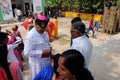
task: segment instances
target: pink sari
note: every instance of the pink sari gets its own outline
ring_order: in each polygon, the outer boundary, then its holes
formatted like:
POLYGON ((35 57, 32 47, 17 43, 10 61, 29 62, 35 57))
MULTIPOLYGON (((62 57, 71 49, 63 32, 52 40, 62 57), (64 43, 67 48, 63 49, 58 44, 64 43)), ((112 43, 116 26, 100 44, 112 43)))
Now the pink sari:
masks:
POLYGON ((21 69, 19 67, 19 63, 16 62, 12 62, 9 67, 11 73, 13 78, 13 80, 23 80, 23 77, 21 69))
POLYGON ((21 59, 17 48, 19 48, 17 47, 15 48, 14 49, 14 53, 17 58, 19 62, 19 66, 20 64, 21 69, 23 69, 23 63, 21 59))
MULTIPOLYGON (((19 64, 21 68, 22 70, 23 68, 23 63, 21 58, 22 56, 21 52, 19 48, 19 46, 15 48, 14 49, 14 53, 17 58, 19 62, 19 64)), ((20 36, 18 37, 22 38, 20 32, 17 30, 12 32, 12 36, 20 36)))
MULTIPOLYGON (((18 47, 17 47, 15 48, 14 49, 14 53, 19 62, 19 64, 21 68, 22 70, 23 68, 23 63, 20 57, 20 54, 18 50, 18 47)), ((8 40, 8 44, 10 44, 14 42, 15 41, 13 37, 12 37, 8 40)))

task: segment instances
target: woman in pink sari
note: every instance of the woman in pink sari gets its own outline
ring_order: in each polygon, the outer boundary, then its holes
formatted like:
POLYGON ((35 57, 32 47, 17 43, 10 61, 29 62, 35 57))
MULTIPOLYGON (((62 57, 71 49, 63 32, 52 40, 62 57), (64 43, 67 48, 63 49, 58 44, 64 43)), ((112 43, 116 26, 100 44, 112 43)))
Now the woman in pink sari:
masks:
POLYGON ((2 32, 0 32, 0 80, 23 80, 22 72, 20 68, 19 67, 19 63, 14 63, 16 62, 10 63, 9 63, 7 59, 8 51, 7 44, 8 40, 8 36, 7 35, 9 34, 2 32))
MULTIPOLYGON (((18 30, 18 26, 17 25, 13 26, 12 31, 13 29, 13 31, 9 33, 10 37, 8 41, 8 44, 11 44, 15 42, 16 40, 16 38, 17 36, 21 38, 22 39, 20 32, 18 30)), ((21 69, 23 69, 23 64, 22 59, 23 59, 22 55, 22 51, 19 46, 18 46, 14 48, 14 53, 19 62, 21 69)))
POLYGON ((13 37, 10 36, 8 40, 8 45, 7 46, 8 46, 8 50, 9 52, 8 52, 8 57, 7 58, 9 62, 18 62, 21 68, 22 67, 22 64, 20 60, 21 60, 17 50, 16 48, 22 42, 20 37, 16 37, 16 40, 14 41, 13 37), (16 55, 15 55, 15 52, 16 52, 16 55), (17 56, 17 57, 16 57, 17 56))
POLYGON ((12 62, 9 67, 9 68, 14 80, 23 80, 23 76, 21 68, 19 67, 19 63, 15 62, 12 62))

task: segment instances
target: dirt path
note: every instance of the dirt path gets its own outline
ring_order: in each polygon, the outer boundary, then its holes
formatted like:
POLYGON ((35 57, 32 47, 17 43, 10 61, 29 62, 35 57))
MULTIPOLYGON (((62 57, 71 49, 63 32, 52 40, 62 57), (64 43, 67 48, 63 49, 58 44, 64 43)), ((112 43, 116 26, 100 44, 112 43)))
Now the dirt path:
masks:
MULTIPOLYGON (((71 18, 58 18, 59 24, 59 38, 55 40, 52 42, 51 41, 51 45, 55 53, 56 55, 56 53, 60 53, 68 49, 69 49, 70 43, 70 26, 71 18)), ((110 35, 102 32, 102 30, 99 30, 99 32, 95 31, 95 34, 96 38, 92 38, 92 36, 91 32, 89 33, 90 39, 93 44, 94 47, 104 43, 104 41, 106 41, 110 39, 111 39, 112 36, 114 36, 114 35, 110 35)), ((100 73, 98 75, 97 72, 98 68, 95 68, 95 71, 94 68, 95 66, 92 65, 96 65, 97 63, 97 62, 93 60, 96 55, 93 55, 92 62, 90 68, 92 71, 92 72, 96 74, 98 78, 98 80, 108 80, 110 79, 105 79, 101 78, 100 73)), ((29 80, 30 74, 29 76, 28 62, 26 57, 25 56, 24 69, 25 80, 29 80)), ((19 29, 22 35, 23 39, 25 39, 27 31, 21 26, 21 23, 16 24, 19 26, 19 29)), ((2 28, 2 31, 5 31, 5 29, 11 29, 11 28, 13 24, 8 24, 4 26, 8 26, 9 27, 6 27, 2 28)), ((104 72, 104 67, 102 67, 101 70, 101 71, 103 70, 104 72)), ((101 62, 102 62, 100 59, 99 55, 98 57, 101 62)), ((94 50, 94 53, 93 54, 96 52, 94 50)), ((105 59, 103 58, 102 58, 103 60, 105 59)), ((104 65, 103 62, 102 64, 104 65)), ((5 25, 1 25, 3 26, 5 25)), ((95 47, 94 49, 96 49, 95 47)), ((103 50, 102 48, 101 50, 103 50)))
MULTIPOLYGON (((71 22, 70 24, 71 20, 71 18, 58 18, 59 24, 58 28, 59 26, 58 32, 59 30, 59 39, 55 40, 52 42, 51 43, 52 46, 55 52, 56 53, 60 53, 65 50, 69 48, 70 40, 70 30, 71 24, 70 26, 71 22)), ((104 41, 110 38, 111 36, 111 35, 104 33, 100 30, 98 31, 100 32, 95 31, 95 34, 96 38, 92 38, 91 30, 89 34, 88 34, 90 37, 90 39, 93 44, 93 46, 98 44, 102 42, 100 41, 104 41)), ((4 27, 2 29, 2 31, 5 31, 5 29, 9 29, 10 30, 13 25, 18 25, 19 27, 19 29, 22 35, 23 39, 25 39, 27 31, 23 28, 24 27, 20 25, 23 24, 18 22, 16 23, 4 24, 0 25, 0 26, 4 27)))
MULTIPOLYGON (((65 50, 68 49, 69 49, 70 43, 70 29, 71 25, 70 21, 71 23, 71 18, 59 18, 59 39, 55 40, 52 42, 51 43, 52 46, 55 52, 56 53, 60 53, 65 50)), ((103 33, 101 29, 99 31, 95 31, 95 34, 96 38, 92 38, 91 30, 89 34, 88 34, 90 38, 90 39, 93 44, 93 46, 97 45, 98 44, 102 42, 100 41, 104 41, 110 38, 111 36, 111 35, 104 33, 103 33)))

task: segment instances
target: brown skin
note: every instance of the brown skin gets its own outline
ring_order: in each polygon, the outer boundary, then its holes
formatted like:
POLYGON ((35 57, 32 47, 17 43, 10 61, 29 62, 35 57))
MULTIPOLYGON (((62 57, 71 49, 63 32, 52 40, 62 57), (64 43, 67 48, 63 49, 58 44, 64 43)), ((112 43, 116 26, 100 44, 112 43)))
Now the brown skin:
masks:
POLYGON ((6 33, 7 32, 10 37, 11 35, 11 31, 10 31, 6 29, 6 33))
POLYGON ((79 32, 79 33, 73 28, 75 27, 71 27, 71 28, 70 32, 73 39, 84 35, 84 34, 79 32))
POLYGON ((16 26, 13 26, 12 29, 14 31, 18 30, 17 29, 16 26))
POLYGON ((45 23, 44 25, 43 22, 41 26, 40 26, 36 23, 35 27, 38 32, 40 33, 44 33, 44 32, 46 29, 45 23))
POLYGON ((66 80, 66 79, 71 80, 76 80, 72 74, 70 72, 64 65, 64 57, 60 57, 58 61, 59 66, 57 70, 57 71, 60 75, 60 76, 66 80))
POLYGON ((43 52, 41 57, 44 58, 50 57, 51 55, 51 49, 46 49, 41 51, 43 51, 43 52))
POLYGON ((70 32, 73 39, 81 36, 79 33, 75 31, 73 27, 72 26, 70 32))

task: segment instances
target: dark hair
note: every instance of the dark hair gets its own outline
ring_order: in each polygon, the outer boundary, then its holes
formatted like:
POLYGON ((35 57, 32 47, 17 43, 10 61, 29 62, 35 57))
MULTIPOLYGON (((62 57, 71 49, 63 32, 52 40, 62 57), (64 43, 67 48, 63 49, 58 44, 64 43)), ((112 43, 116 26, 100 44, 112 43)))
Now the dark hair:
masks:
POLYGON ((84 67, 84 58, 82 54, 78 51, 73 49, 69 49, 71 50, 68 50, 64 52, 60 55, 60 57, 64 57, 65 58, 64 61, 64 66, 69 70, 71 70, 69 71, 73 74, 76 73, 76 69, 83 67, 84 67))
POLYGON ((48 17, 47 19, 48 23, 50 20, 48 17))
POLYGON ((54 19, 57 19, 57 16, 54 16, 54 19))
POLYGON ((71 24, 74 25, 72 24, 78 21, 82 21, 80 17, 76 17, 71 20, 71 24))
POLYGON ((60 56, 59 52, 57 55, 56 53, 53 57, 54 69, 54 71, 57 79, 58 75, 59 77, 59 72, 58 74, 57 69, 59 65, 58 64, 58 60, 60 56))
POLYGON ((0 32, 0 42, 1 42, 5 39, 6 39, 8 34, 4 32, 0 32))
POLYGON ((35 26, 33 25, 29 25, 29 31, 35 26))
POLYGON ((85 33, 85 26, 83 22, 79 21, 78 21, 74 23, 73 24, 73 28, 79 32, 81 33, 85 33))
POLYGON ((94 17, 94 15, 90 15, 93 17, 94 17))
POLYGON ((60 57, 64 57, 64 61, 63 64, 70 72, 72 74, 75 76, 76 80, 93 80, 93 78, 90 72, 84 67, 85 63, 84 64, 85 61, 83 55, 78 51, 73 49, 69 49, 71 50, 68 50, 62 53, 60 57))
POLYGON ((0 64, 7 64, 8 63, 7 60, 7 53, 8 55, 7 45, 3 43, 0 43, 0 64))
POLYGON ((9 64, 7 60, 7 53, 8 55, 7 45, 3 43, 0 43, 0 64, 5 71, 7 75, 8 79, 9 80, 13 80, 12 76, 9 69, 9 64))
POLYGON ((43 12, 40 12, 40 14, 43 14, 43 12))
POLYGON ((15 25, 15 29, 18 29, 18 27, 19 26, 15 25))
POLYGON ((40 27, 43 22, 46 26, 47 28, 47 25, 48 21, 46 20, 42 20, 36 19, 35 21, 36 25, 37 23, 40 27))

